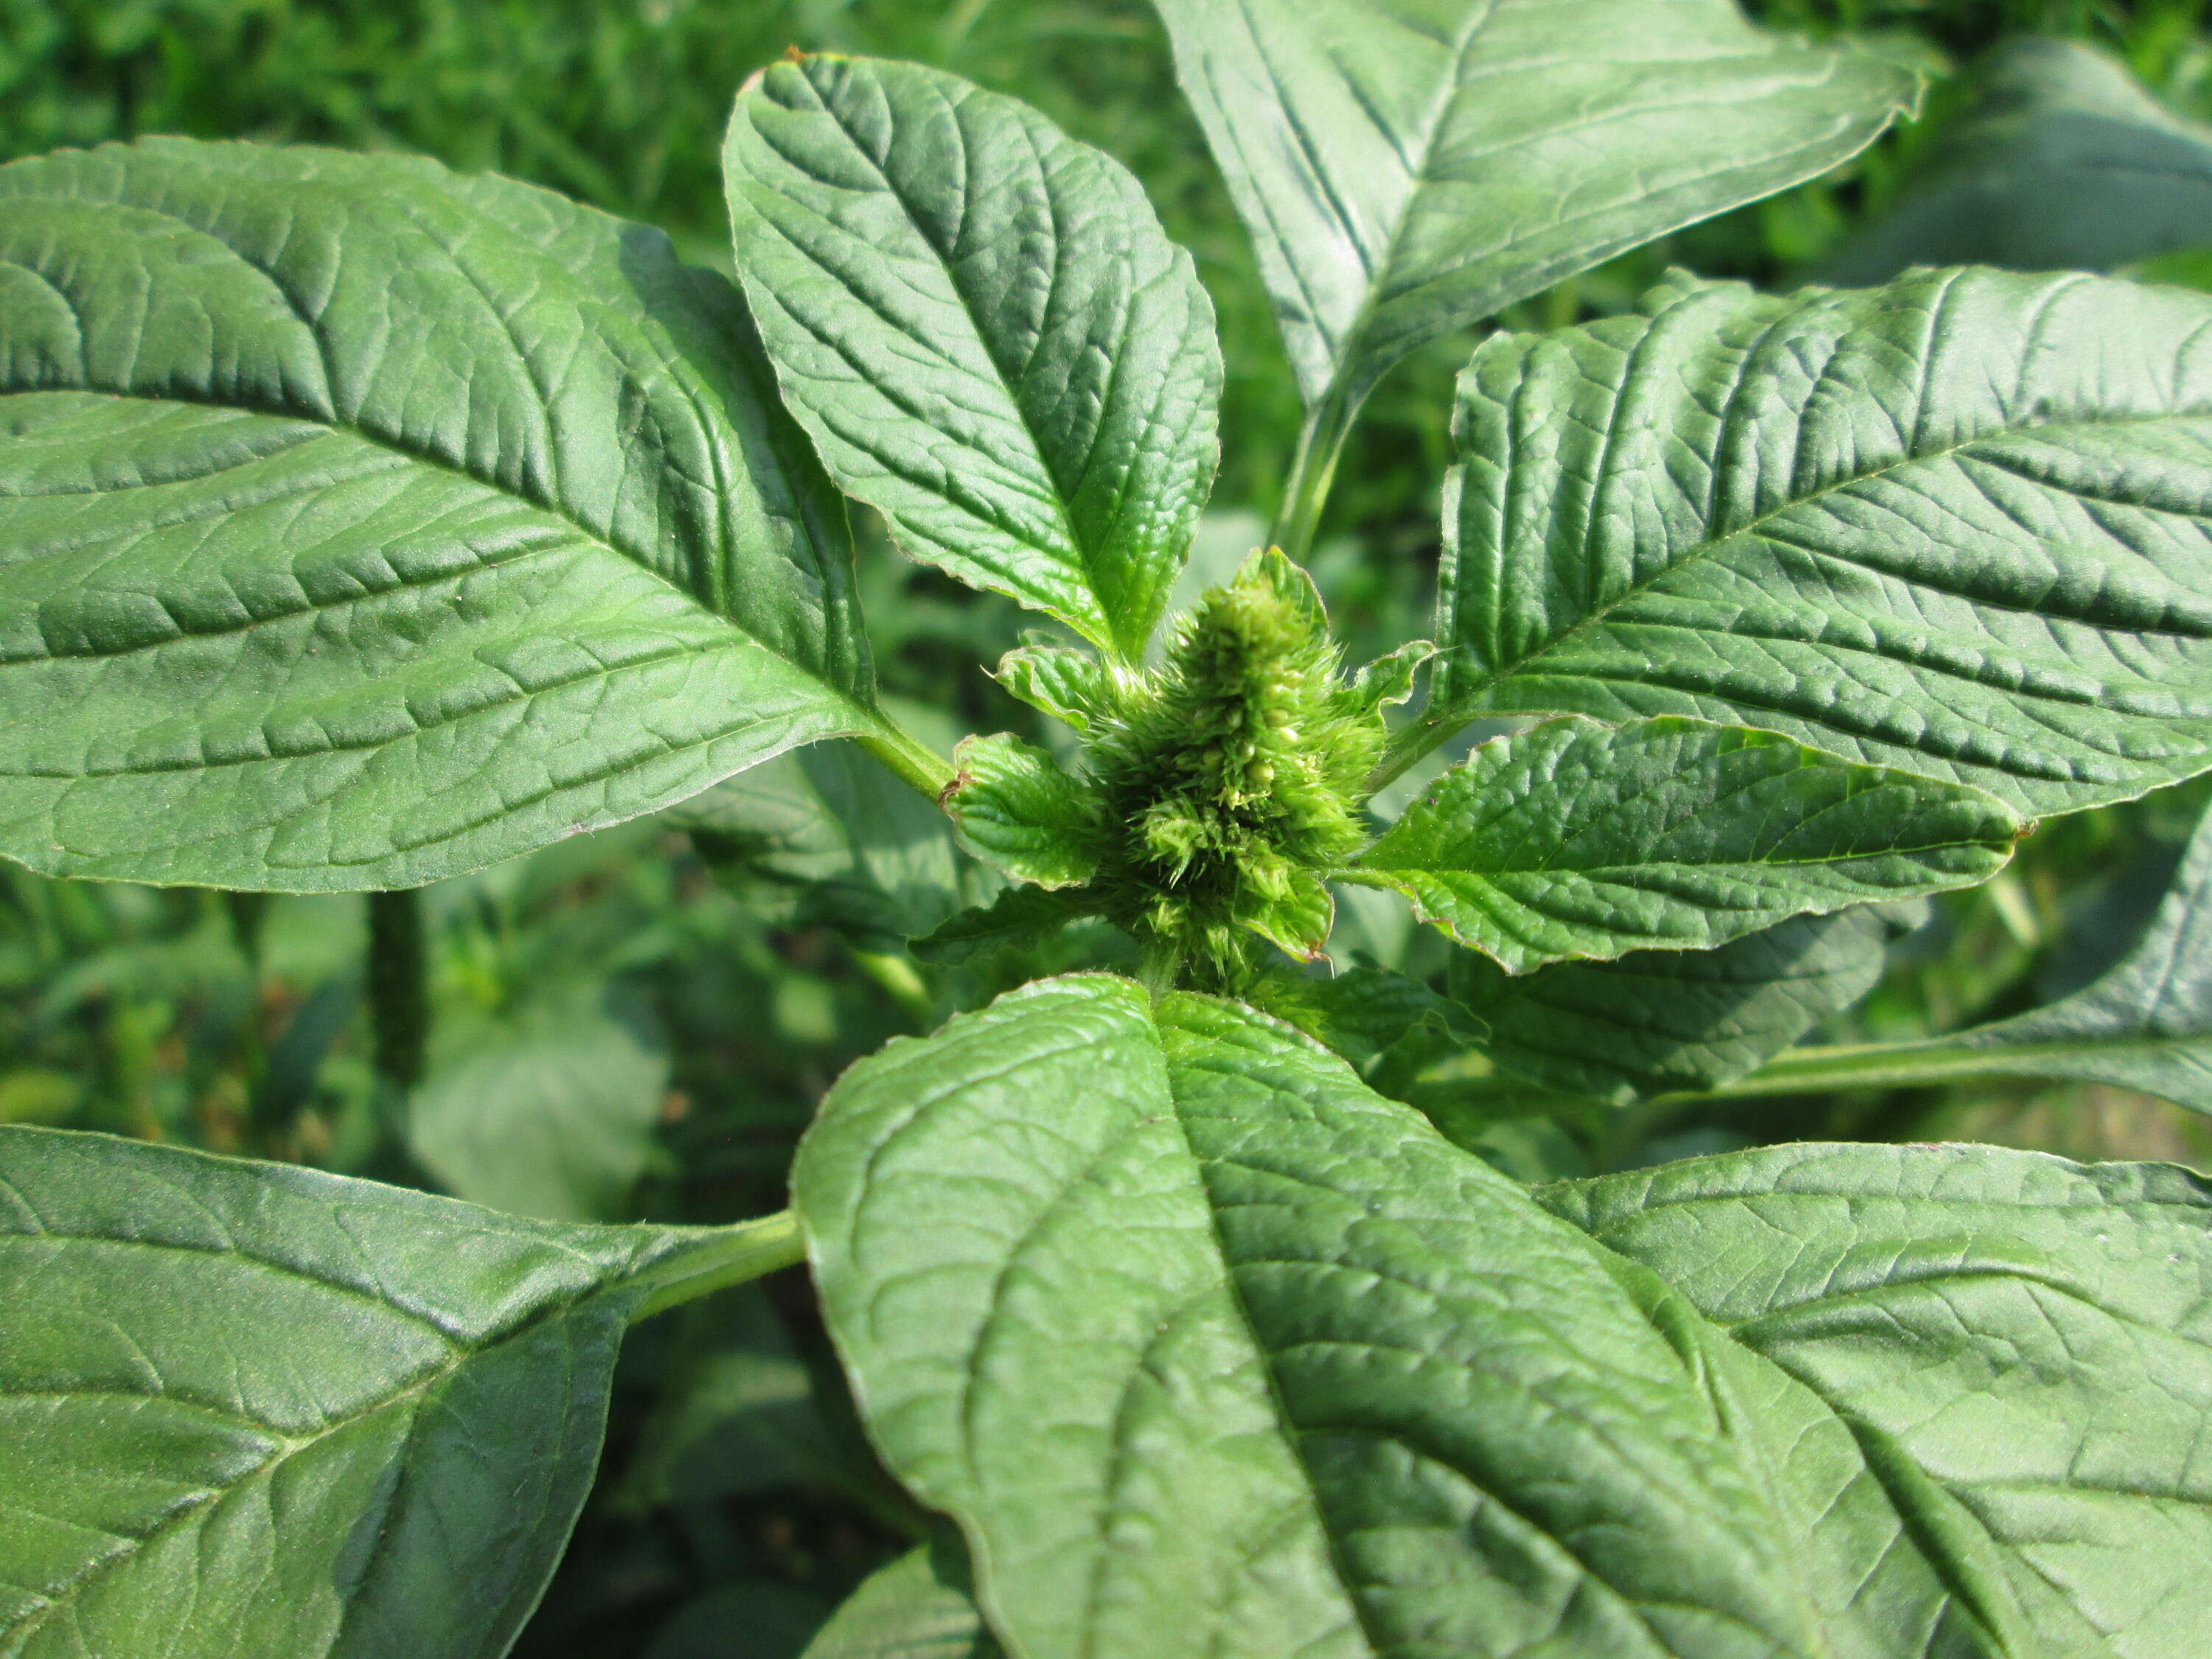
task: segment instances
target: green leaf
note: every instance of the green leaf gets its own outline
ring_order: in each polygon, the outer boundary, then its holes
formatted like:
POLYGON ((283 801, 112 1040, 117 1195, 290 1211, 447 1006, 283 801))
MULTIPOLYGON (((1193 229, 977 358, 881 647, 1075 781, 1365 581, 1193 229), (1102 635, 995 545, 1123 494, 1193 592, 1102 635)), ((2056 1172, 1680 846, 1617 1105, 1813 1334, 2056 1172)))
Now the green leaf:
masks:
POLYGON ((0 1652, 30 1659, 153 1654, 203 1659, 250 1654, 318 1659, 404 1652, 413 1659, 499 1659, 538 1601, 586 1492, 599 1453, 611 1371, 625 1322, 777 1230, 568 1227, 509 1218, 446 1200, 320 1174, 61 1131, 0 1128, 0 1652))
POLYGON ((416 1158, 448 1191, 470 1202, 515 1214, 569 1221, 620 1219, 630 1189, 647 1162, 669 1087, 671 1064, 665 1042, 646 1011, 610 1008, 605 990, 596 986, 553 994, 508 1018, 462 1013, 441 1019, 435 1030, 431 1070, 408 1104, 408 1141, 416 1158))
POLYGON ((945 817, 857 744, 832 741, 775 758, 667 811, 663 820, 688 830, 718 879, 782 926, 831 927, 870 949, 891 950, 909 935, 927 933, 995 880, 959 854, 945 817))
POLYGON ((523 185, 400 157, 156 139, 0 167, 0 851, 51 873, 299 890, 410 885, 658 809, 795 744, 880 730, 854 605, 843 510, 775 394, 733 289, 677 263, 664 238, 523 185))
MULTIPOLYGON (((1659 1273, 1740 1343, 1814 1392, 1847 1423, 1921 1534, 1949 1554, 1960 1601, 2011 1607, 2033 1634, 2001 1650, 2009 1654, 2195 1659, 2212 1624, 2212 1489, 2199 1448, 2212 1402, 2211 1193, 2201 1177, 2167 1165, 2075 1164, 2049 1156, 1983 1147, 1780 1146, 1552 1188, 1540 1196, 1610 1249, 1659 1273)), ((1902 1624, 1890 1653, 1955 1651, 1902 1624)))
POLYGON ((1916 264, 1988 264, 2021 270, 2105 270, 2212 244, 2212 129, 2173 117, 2136 82, 2123 63, 2084 42, 2023 37, 2000 43, 1976 72, 1973 107, 1938 134, 1893 205, 1860 227, 1836 254, 1820 263, 1822 279, 1851 285, 1884 282, 1916 264))
POLYGON ((1559 963, 1512 977, 1474 957, 1473 981, 1455 988, 1490 1030, 1485 1048, 1498 1066, 1540 1087, 1625 1105, 1661 1092, 1709 1089, 1751 1073, 1822 1020, 1850 1006, 1873 988, 1883 969, 1889 923, 1871 906, 1822 916, 1800 917, 1709 951, 1637 951, 1611 962, 1559 963))
POLYGON ((1222 368, 1208 301, 1188 256, 1168 241, 1134 178, 1019 102, 915 64, 817 55, 771 67, 740 94, 727 138, 726 167, 739 270, 789 403, 844 489, 882 511, 902 548, 963 580, 1052 614, 1105 648, 1134 659, 1160 614, 1212 487, 1222 368))
MULTIPOLYGON (((1872 1154, 1874 1172, 1790 1229, 1760 1231, 1758 1203, 1740 1205, 1740 1233, 1644 1265, 1596 1243, 1290 1030, 1234 1005, 1091 975, 1041 982, 858 1064, 831 1092, 799 1157, 795 1188, 828 1319, 879 1449, 921 1499, 960 1521, 990 1623, 1024 1659, 1261 1659, 1541 1653, 1548 1659, 1953 1659, 2106 1652, 2081 1640, 2034 1646, 2008 1596, 2058 1639, 2110 1610, 2096 1575, 2124 1575, 2129 1554, 2073 1566, 2068 1529, 2095 1554, 2110 1505, 2172 1524, 2153 1590, 2199 1571, 2203 1496, 2191 1453, 2212 1399, 2206 1196, 2179 1170, 2082 1174, 2055 1161, 2040 1252, 2021 1255, 1945 1200, 1975 1181, 1977 1152, 1789 1148, 1798 1160, 1872 1154), (1768 1336, 1759 1295, 1778 1283, 1827 1297, 1796 1325, 1818 1358, 1768 1336), (2026 1523, 1981 1537, 1949 1488, 1965 1476, 2026 1523), (1844 1291, 1893 1279, 1897 1297, 1862 1310, 1844 1291), (2142 1326, 2100 1330, 2097 1309, 2125 1302, 2142 1326), (2072 1240, 2082 1255, 2054 1279, 2045 1267, 2072 1240)), ((2000 1188, 2016 1165, 1991 1154, 1986 1182, 2000 1188)), ((2171 1639, 2139 1651, 2185 1659, 2171 1639)))
POLYGON ((1972 1030, 1956 1041, 1980 1055, 1989 1070, 2075 1079, 2140 1091, 2212 1114, 2212 814, 2196 831, 2176 878, 2142 938, 2121 962, 2087 987, 2042 1008, 1972 1030))
POLYGON ((2212 766, 2212 297, 2082 276, 2028 277, 1969 270, 1918 274, 1880 290, 1766 297, 1734 285, 1674 281, 1631 316, 1543 337, 1500 336, 1480 348, 1462 381, 1439 635, 1451 653, 1437 675, 1431 728, 1487 712, 1576 711, 1610 719, 1670 713, 1774 729, 1841 756, 1977 785, 2028 812, 2059 812, 2133 796, 2212 766))
POLYGON ((1171 33, 1180 76, 1252 236, 1306 403, 1357 402, 1392 364, 1418 346, 1676 228, 1820 175, 1856 153, 1917 99, 1912 76, 1851 47, 1810 45, 1752 27, 1730 0, 1407 0, 1381 9, 1353 0, 1154 0, 1171 33))
POLYGON ((1372 714, 1388 707, 1406 703, 1411 697, 1417 672, 1437 654, 1435 645, 1425 640, 1408 642, 1366 664, 1357 672, 1349 688, 1352 711, 1372 714))
POLYGON ((1025 884, 1005 887, 989 905, 972 908, 950 917, 932 932, 910 942, 914 954, 923 960, 947 963, 963 963, 980 952, 1007 948, 1026 948, 1040 945, 1073 922, 1097 915, 1095 896, 1081 889, 1049 890, 1025 884))
POLYGON ((1001 1651, 974 1606, 967 1564, 955 1542, 943 1540, 901 1557, 866 1580, 817 1636, 801 1659, 1000 1659, 1001 1651))
POLYGON ((1079 885, 1090 880, 1098 869, 1099 805, 1095 789, 1062 770, 1048 753, 1006 733, 964 738, 954 750, 955 779, 942 799, 958 840, 968 851, 1011 877, 1049 889, 1079 885))
POLYGON ((1794 916, 1976 884, 2001 869, 2022 826, 2003 805, 1972 789, 1839 761, 1775 735, 1663 717, 1615 728, 1565 720, 1480 745, 1467 763, 1444 774, 1340 878, 1394 889, 1412 898, 1417 915, 1517 974, 1552 960, 1614 957, 1644 948, 1705 950, 1794 916))
POLYGON ((1909 1086, 1991 1076, 2069 1079, 2139 1091, 2212 1115, 2212 814, 2197 830, 2175 878, 2141 939, 2115 967, 2081 990, 2027 1013, 1927 1042, 1808 1050, 1748 1079, 1737 1092, 1754 1092, 1771 1080, 1783 1093, 1836 1088, 1909 1086))
POLYGON ((1091 735, 1115 703, 1115 689, 1113 672, 1103 660, 1085 652, 1051 647, 1024 647, 1005 653, 992 675, 1012 696, 1054 717, 1085 736, 1091 735))

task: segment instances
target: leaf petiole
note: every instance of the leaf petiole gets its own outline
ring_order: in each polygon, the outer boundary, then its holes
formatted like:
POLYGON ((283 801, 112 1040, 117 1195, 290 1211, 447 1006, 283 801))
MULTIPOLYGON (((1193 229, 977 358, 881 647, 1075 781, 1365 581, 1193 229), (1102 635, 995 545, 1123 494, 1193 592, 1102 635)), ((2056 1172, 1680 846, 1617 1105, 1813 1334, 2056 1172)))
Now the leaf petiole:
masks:
POLYGON ((882 716, 879 731, 860 737, 857 741, 890 771, 936 805, 946 787, 952 782, 955 774, 951 763, 885 716, 882 716))
POLYGON ((1382 756, 1365 780, 1365 788, 1370 794, 1382 789, 1469 724, 1466 716, 1431 719, 1424 712, 1395 731, 1388 741, 1382 756))
POLYGON ((690 1230, 698 1245, 640 1273, 629 1282, 634 1292, 641 1293, 629 1320, 633 1324, 720 1290, 744 1284, 805 1260, 805 1243, 794 1212, 787 1209, 769 1216, 723 1227, 690 1230))

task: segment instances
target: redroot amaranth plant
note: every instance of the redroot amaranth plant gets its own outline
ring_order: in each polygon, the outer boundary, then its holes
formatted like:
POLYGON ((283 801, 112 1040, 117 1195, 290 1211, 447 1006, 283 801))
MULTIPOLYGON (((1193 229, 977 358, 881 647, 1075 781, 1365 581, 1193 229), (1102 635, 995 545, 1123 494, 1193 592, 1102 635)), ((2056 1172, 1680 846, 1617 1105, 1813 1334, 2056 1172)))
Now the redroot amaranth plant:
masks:
MULTIPOLYGON (((50 873, 264 890, 403 890, 603 825, 661 811, 737 861, 771 775, 805 781, 810 825, 852 854, 817 913, 928 1024, 846 1072, 799 1150, 789 1212, 718 1228, 555 1224, 368 1182, 78 1133, 0 1126, 0 1654, 490 1656, 506 1651, 544 1587, 592 1480, 616 1351, 629 1322, 805 1258, 876 1451, 951 1537, 866 1584, 811 1659, 911 1652, 941 1637, 1031 1659, 2195 1656, 2212 1623, 2204 1458, 2212 1398, 2212 1191, 2188 1172, 1962 1147, 1783 1145, 1581 1179, 1516 1180, 1500 1134, 1575 1125, 1599 1146, 1620 1108, 1999 1074, 2090 1078, 2212 1110, 2212 827, 2201 830, 2145 937, 2106 975, 2051 1006, 1921 1043, 1790 1050, 1874 982, 1902 902, 1989 879, 2033 819, 2124 800, 2212 768, 2212 298, 2100 278, 1922 270, 1879 289, 1771 295, 1678 274, 1629 315, 1479 343, 1459 383, 1434 635, 1347 676, 1302 561, 1361 401, 1401 357, 1634 246, 1842 165, 1916 100, 1912 76, 1871 53, 1762 33, 1723 0, 1158 0, 1194 106, 1255 240, 1309 416, 1270 547, 1179 619, 1164 617, 1212 485, 1221 367, 1207 295, 1126 171, 1015 101, 919 65, 800 55, 740 92, 726 149, 738 283, 680 265, 662 238, 520 185, 403 158, 160 139, 0 167, 0 851, 50 873), (1004 659, 1000 682, 1070 732, 968 738, 948 762, 885 710, 857 602, 847 500, 870 506, 906 553, 1029 607, 1061 631, 1004 659), (1429 975, 1332 942, 1338 896, 1395 894, 1462 951, 1429 975), (884 868, 916 842, 944 855, 929 921, 884 868)), ((387 960, 390 1008, 424 1006, 387 960)))

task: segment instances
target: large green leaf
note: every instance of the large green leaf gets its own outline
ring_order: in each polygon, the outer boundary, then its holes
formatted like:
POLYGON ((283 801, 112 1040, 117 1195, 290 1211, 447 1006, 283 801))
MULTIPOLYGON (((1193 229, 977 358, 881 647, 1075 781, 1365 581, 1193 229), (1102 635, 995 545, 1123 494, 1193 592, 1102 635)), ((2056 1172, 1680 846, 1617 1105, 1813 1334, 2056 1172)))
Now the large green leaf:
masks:
POLYGON ((1978 791, 1841 761, 1769 733, 1663 717, 1614 728, 1566 720, 1487 743, 1437 780, 1340 877, 1406 893, 1419 915, 1516 973, 1563 958, 1612 958, 1638 949, 1709 949, 1796 915, 1967 885, 1985 880, 2002 866, 2022 826, 2005 806, 1978 791))
POLYGON ((1859 151, 1917 97, 1911 76, 1850 47, 1809 45, 1753 28, 1729 0, 1154 0, 1170 27, 1181 77, 1255 241, 1303 392, 1310 405, 1333 396, 1354 403, 1407 352, 1631 247, 1823 173, 1859 151))
POLYGON ((1645 312, 1544 337, 1503 336, 1480 347, 1462 379, 1439 635, 1452 654, 1439 673, 1431 719, 1446 725, 1479 712, 1573 710, 1609 718, 1672 712, 1775 729, 1844 756, 1976 784, 2031 812, 2059 811, 2134 796, 2212 764, 2212 297, 2083 276, 2028 277, 1972 270, 1917 274, 1880 290, 1762 296, 1740 286, 1675 281, 1653 295, 1645 312))
POLYGON ((738 266, 788 400, 842 487, 881 510, 902 548, 966 580, 1048 612, 1125 658, 1139 653, 1170 592, 1209 492, 1217 458, 1216 412, 1222 373, 1211 307, 1187 255, 1169 243, 1134 178, 1019 102, 915 64, 817 55, 769 68, 739 95, 725 156, 738 266))
MULTIPOLYGON (((1936 1489, 1952 1470, 1862 1428, 1857 1404, 1727 1318, 1709 1321, 1654 1274, 1546 1213, 1522 1188, 1360 1085, 1343 1062, 1278 1024, 1230 1004, 1088 976, 1041 982, 857 1065, 832 1091, 799 1156, 795 1188, 830 1323, 879 1449, 921 1498, 959 1519, 972 1550, 978 1600, 1008 1648, 1029 1659, 1216 1659, 1543 1653, 1547 1659, 1954 1659, 2102 1653, 2070 1635, 2100 1605, 2063 1581, 2027 1601, 2057 1646, 2033 1648, 1996 1589, 2045 1564, 2027 1545, 1978 1537, 1936 1489)), ((1958 1429, 1993 1482, 2012 1464, 2087 1516, 2114 1489, 2196 1491, 2187 1457, 2212 1396, 2212 1361, 2196 1330, 2072 1351, 2039 1308, 2044 1264, 1990 1248, 1957 1288, 1988 1306, 1972 1334, 1946 1325, 1941 1281, 1916 1319, 1879 1323, 1838 1301, 1836 1367, 1909 1411, 1917 1377, 1945 1367, 1982 1390, 1958 1429), (2108 1387, 2126 1408, 2097 1415, 2108 1387)), ((2051 1248, 2078 1237, 2086 1275, 2124 1266, 2126 1296, 2200 1326, 2212 1255, 2200 1190, 2179 1173, 2130 1172, 2047 1210, 2051 1248), (2100 1249, 2136 1226, 2130 1182, 2174 1194, 2154 1236, 2100 1249)), ((1716 1286, 1943 1270, 1958 1262, 1941 1176, 1967 1156, 1883 1152, 1935 1177, 1863 1184, 1861 1200, 1901 1246, 1802 1255, 1792 1235, 1747 1236, 1684 1258, 1716 1286), (1927 1249, 1901 1242, 1913 1223, 1944 1237, 1927 1249)), ((2192 1652, 2170 1638, 2130 1650, 2147 1659, 2192 1652)), ((2160 1567, 2161 1579, 2197 1570, 2198 1547, 2160 1567)))
POLYGON ((362 1182, 66 1132, 0 1127, 0 1652, 13 1659, 231 1659, 245 1654, 285 1659, 499 1659, 538 1599, 588 1487, 599 1449, 611 1371, 624 1324, 675 1279, 779 1242, 763 1231, 554 1226, 362 1182))
POLYGON ((678 263, 661 236, 500 179, 458 176, 422 160, 161 139, 0 167, 0 850, 50 872, 301 890, 416 884, 660 807, 799 742, 879 729, 852 600, 843 509, 780 408, 733 289, 678 263))
POLYGON ((1848 283, 1879 283, 1917 264, 1990 264, 2023 270, 2112 269, 2170 252, 2212 246, 2212 129, 2177 118, 2149 95, 2119 61, 2082 42, 2027 37, 2003 43, 1978 68, 1975 108, 1941 133, 1893 206, 1863 226, 1820 267, 1823 279, 1848 283))
MULTIPOLYGON (((2212 1626, 2212 1478, 2202 1450, 2212 1407, 2212 1192, 2201 1177, 2166 1165, 2089 1165, 1990 1147, 1776 1147, 1545 1189, 1540 1196, 1610 1249, 1658 1273, 1739 1343, 1809 1388, 1850 1424, 1875 1469, 1925 1536, 1953 1552, 1957 1591, 2033 1632, 2002 1651, 2040 1659, 2191 1659, 2212 1626)), ((1899 1625, 1890 1655, 1947 1651, 1912 1626, 1899 1625)))
POLYGON ((495 1017, 465 1010, 441 1018, 435 1030, 429 1073, 408 1103, 408 1140, 416 1157, 446 1189, 471 1202, 511 1213, 568 1221, 621 1219, 630 1188, 645 1168, 668 1093, 671 1066, 665 1041, 647 1009, 611 1006, 605 988, 595 985, 558 990, 512 1013, 495 1017))
POLYGON ((1916 1085, 1992 1076, 2069 1079, 2136 1090, 2212 1115, 2212 815, 2198 828, 2171 886, 2142 937, 2119 963, 2087 987, 2041 1008, 1952 1036, 1923 1042, 1806 1050, 1747 1079, 1736 1093, 1916 1085))
POLYGON ((2120 963, 2088 986, 2045 1007, 1967 1032, 1957 1045, 1979 1056, 1985 1070, 2070 1078, 2135 1089, 2212 1114, 2212 815, 2197 829, 2176 878, 2143 935, 2120 963))
POLYGON ((1561 963, 1514 977, 1474 957, 1456 990, 1488 1029, 1482 1048, 1499 1066, 1544 1088, 1626 1104, 1657 1092, 1708 1089, 1746 1075, 1802 1037, 1821 1019, 1846 1009, 1871 990, 1883 969, 1889 924, 1874 907, 1862 907, 1824 916, 1799 917, 1712 950, 1638 951, 1609 962, 1561 963))

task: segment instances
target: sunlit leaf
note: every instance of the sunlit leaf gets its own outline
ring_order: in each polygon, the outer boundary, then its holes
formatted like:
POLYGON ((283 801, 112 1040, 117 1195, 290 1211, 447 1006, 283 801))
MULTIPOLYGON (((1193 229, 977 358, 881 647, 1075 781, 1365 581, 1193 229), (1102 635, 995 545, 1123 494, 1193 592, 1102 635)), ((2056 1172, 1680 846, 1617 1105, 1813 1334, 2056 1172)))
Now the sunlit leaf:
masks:
POLYGON ((1785 299, 1682 278, 1653 295, 1644 312, 1543 337, 1506 335, 1485 343, 1462 379, 1457 467, 1447 491, 1448 559, 1431 719, 1447 725, 1480 712, 1576 711, 1610 719, 1672 713, 1778 731, 1840 756, 1974 784, 2030 812, 2063 811, 2133 796, 2212 766, 2212 296, 2083 276, 2033 277, 1970 270, 1918 274, 1874 292, 1809 291, 1785 299))
POLYGON ((394 1188, 67 1132, 0 1127, 0 1652, 30 1659, 160 1654, 176 1659, 345 1659, 387 1652, 422 1659, 500 1659, 536 1603, 567 1540, 597 1462, 616 1348, 628 1321, 665 1285, 744 1240, 740 1230, 575 1227, 532 1222, 394 1188))
POLYGON ((1975 790, 1839 761, 1773 734, 1664 718, 1611 728, 1570 720, 1486 743, 1431 786, 1340 878, 1403 891, 1419 915, 1516 973, 1550 961, 1611 958, 1645 948, 1699 950, 1726 944, 1790 917, 1980 883, 2001 869, 2021 827, 2007 807, 1975 790))
POLYGON ((739 270, 789 403, 842 487, 881 510, 904 550, 965 580, 1054 615, 1097 643, 1132 659, 1140 652, 1171 588, 1213 480, 1221 363, 1210 304, 1187 255, 1168 242, 1138 182, 1108 156, 1068 138, 1029 106, 921 65, 822 55, 772 66, 739 95, 725 155, 739 270))
POLYGON ((988 1620, 1024 1659, 1379 1659, 1380 1655, 1542 1653, 1549 1659, 1982 1659, 2031 1654, 2193 1659, 2206 1616, 2201 1428, 2212 1401, 2212 1197, 2187 1173, 1952 1148, 1789 1147, 1546 1190, 1543 1205, 1289 1029, 1235 1005, 1084 975, 1041 982, 857 1065, 832 1091, 801 1152, 795 1184, 826 1314, 879 1449, 923 1501, 961 1522, 988 1620))
POLYGON ((0 850, 47 872, 298 890, 413 884, 658 809, 799 742, 881 729, 853 610, 844 511, 786 416, 731 286, 675 262, 665 238, 526 186, 403 157, 153 139, 0 167, 0 850))
POLYGON ((1850 46, 1811 44, 1752 27, 1731 0, 1154 0, 1172 34, 1179 73, 1255 245, 1301 387, 1310 405, 1335 392, 1355 403, 1395 361, 1414 348, 1669 231, 1825 173, 1861 149, 1917 98, 1911 76, 1850 46))

